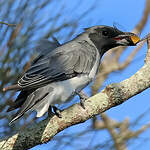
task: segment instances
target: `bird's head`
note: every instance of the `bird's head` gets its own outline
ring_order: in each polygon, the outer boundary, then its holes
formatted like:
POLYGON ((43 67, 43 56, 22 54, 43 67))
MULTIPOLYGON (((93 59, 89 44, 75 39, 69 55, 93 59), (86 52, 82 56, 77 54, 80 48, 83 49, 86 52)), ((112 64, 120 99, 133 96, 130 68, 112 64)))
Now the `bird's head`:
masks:
POLYGON ((99 50, 102 55, 107 51, 112 48, 119 46, 135 46, 140 40, 140 39, 136 34, 129 32, 123 32, 114 27, 104 26, 93 26, 95 27, 87 28, 85 29, 88 34, 89 38, 99 50))

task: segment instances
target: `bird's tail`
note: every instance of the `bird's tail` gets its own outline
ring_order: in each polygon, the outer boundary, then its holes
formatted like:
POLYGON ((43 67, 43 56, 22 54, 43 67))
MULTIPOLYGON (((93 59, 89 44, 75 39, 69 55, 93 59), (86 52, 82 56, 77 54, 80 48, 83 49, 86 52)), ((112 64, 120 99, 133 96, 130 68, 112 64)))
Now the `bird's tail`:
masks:
MULTIPOLYGON (((21 91, 19 95, 18 95, 16 100, 10 105, 7 111, 8 112, 12 111, 18 108, 22 107, 22 106, 27 98, 33 91, 31 90, 27 90, 29 91, 21 91)), ((22 116, 20 115, 17 113, 16 113, 12 120, 9 124, 10 124, 22 116)))
POLYGON ((14 107, 11 107, 7 110, 10 111, 20 107, 19 111, 17 112, 9 124, 11 125, 12 123, 21 117, 28 111, 30 110, 32 111, 35 109, 31 109, 36 105, 35 110, 37 106, 41 113, 41 110, 44 110, 42 114, 41 115, 41 116, 45 113, 48 108, 44 108, 47 106, 49 106, 49 103, 47 101, 48 97, 46 96, 50 93, 46 91, 45 92, 43 95, 44 88, 43 87, 43 91, 40 89, 33 91, 22 91, 16 100, 15 103, 14 107))

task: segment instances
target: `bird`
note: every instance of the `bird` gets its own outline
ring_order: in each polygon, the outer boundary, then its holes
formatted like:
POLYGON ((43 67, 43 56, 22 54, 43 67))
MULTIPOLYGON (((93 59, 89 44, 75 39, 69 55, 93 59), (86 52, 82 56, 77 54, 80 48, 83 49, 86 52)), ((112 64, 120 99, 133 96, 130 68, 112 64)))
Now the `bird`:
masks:
POLYGON ((82 91, 89 83, 93 81, 98 71, 101 61, 102 56, 109 50, 115 47, 122 46, 135 46, 140 40, 139 36, 131 32, 124 32, 114 27, 103 25, 98 25, 83 29, 85 30, 80 34, 73 39, 63 44, 59 43, 55 37, 53 41, 46 40, 48 39, 41 40, 36 48, 39 54, 33 61, 30 67, 23 75, 18 81, 17 84, 4 88, 3 87, 3 91, 14 90, 20 91, 20 93, 12 105, 10 105, 7 111, 11 111, 19 108, 19 109, 11 121, 10 124, 12 123, 24 115, 26 112, 35 110, 37 112, 36 117, 40 117, 42 116, 51 109, 59 117, 61 117, 61 113, 59 109, 55 106, 56 104, 60 105, 69 101, 77 94, 80 98, 81 105, 85 110, 84 101, 88 98, 82 91))

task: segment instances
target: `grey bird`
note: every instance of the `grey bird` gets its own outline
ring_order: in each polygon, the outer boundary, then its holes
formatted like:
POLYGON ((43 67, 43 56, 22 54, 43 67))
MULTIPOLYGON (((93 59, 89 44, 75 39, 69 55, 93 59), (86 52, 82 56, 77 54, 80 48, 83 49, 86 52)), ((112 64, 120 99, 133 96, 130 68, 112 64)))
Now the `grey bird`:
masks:
POLYGON ((24 113, 30 110, 36 110, 37 114, 36 116, 39 117, 43 116, 49 109, 51 106, 56 114, 59 116, 60 112, 58 110, 55 106, 55 104, 61 104, 66 102, 72 99, 76 95, 80 95, 81 104, 84 109, 84 101, 86 98, 84 94, 82 93, 82 89, 86 87, 95 77, 97 73, 100 63, 103 54, 112 48, 119 46, 134 46, 141 40, 136 34, 128 32, 123 32, 114 27, 104 26, 92 26, 94 27, 86 28, 84 32, 72 40, 61 45, 55 38, 53 42, 47 40, 43 40, 39 43, 36 50, 40 53, 38 57, 34 59, 30 67, 24 74, 17 84, 3 89, 4 91, 11 90, 16 90, 21 91, 14 103, 14 104, 9 107, 8 111, 11 111, 15 109, 20 108, 10 123, 13 122, 19 118, 24 115, 24 113))

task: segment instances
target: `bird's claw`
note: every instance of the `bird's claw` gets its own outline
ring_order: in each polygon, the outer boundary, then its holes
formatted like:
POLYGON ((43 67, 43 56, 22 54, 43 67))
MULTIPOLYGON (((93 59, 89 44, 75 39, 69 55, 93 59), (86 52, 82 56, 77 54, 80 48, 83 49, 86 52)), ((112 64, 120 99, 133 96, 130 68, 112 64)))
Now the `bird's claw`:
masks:
POLYGON ((55 106, 52 106, 53 110, 57 117, 62 118, 61 112, 62 111, 55 106))
POLYGON ((61 110, 60 110, 55 106, 50 106, 48 110, 48 116, 51 117, 55 115, 60 118, 62 118, 61 114, 61 110))
POLYGON ((83 109, 85 109, 84 103, 86 99, 81 99, 80 97, 80 104, 83 109))
POLYGON ((51 119, 54 115, 54 113, 52 111, 52 106, 49 106, 48 113, 48 115, 51 119))

